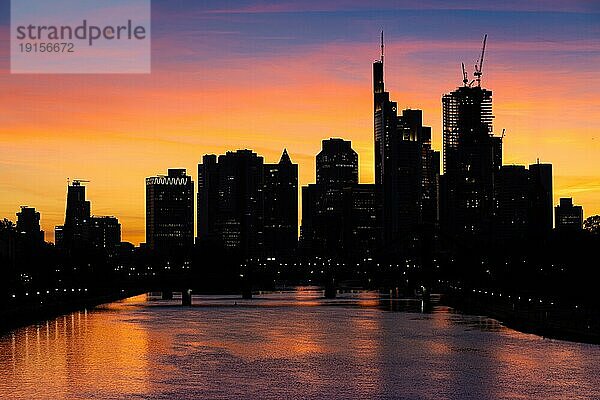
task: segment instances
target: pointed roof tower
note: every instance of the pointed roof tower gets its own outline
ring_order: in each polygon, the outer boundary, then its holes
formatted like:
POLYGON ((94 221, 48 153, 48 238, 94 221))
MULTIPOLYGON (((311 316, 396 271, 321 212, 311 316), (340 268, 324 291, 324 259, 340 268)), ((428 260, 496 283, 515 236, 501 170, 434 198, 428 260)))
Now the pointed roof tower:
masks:
POLYGON ((292 164, 291 160, 289 156, 286 148, 284 148, 282 155, 279 162, 281 164, 292 164))

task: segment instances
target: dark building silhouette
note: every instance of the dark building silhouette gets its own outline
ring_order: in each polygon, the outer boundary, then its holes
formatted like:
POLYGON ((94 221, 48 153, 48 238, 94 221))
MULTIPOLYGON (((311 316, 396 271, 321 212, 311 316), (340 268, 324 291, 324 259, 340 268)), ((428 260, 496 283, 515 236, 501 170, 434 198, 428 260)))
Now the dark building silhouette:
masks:
POLYGON ((92 216, 90 226, 90 243, 95 248, 110 252, 114 252, 121 243, 121 225, 116 217, 108 216, 92 216))
POLYGON ((60 226, 55 226, 54 235, 55 246, 58 248, 64 248, 64 226, 62 225, 58 225, 60 226))
POLYGON ((21 211, 17 213, 17 221, 16 228, 17 232, 21 237, 24 240, 31 243, 40 244, 44 243, 44 233, 41 229, 40 224, 40 213, 34 208, 22 206, 21 211))
POLYGON ((527 245, 539 244, 544 242, 548 239, 552 229, 552 164, 530 164, 528 171, 525 166, 513 165, 503 165, 496 173, 494 179, 494 206, 493 230, 494 244, 502 248, 507 246, 516 247, 524 245, 527 240, 527 245))
POLYGON ((465 85, 442 97, 443 111, 444 175, 441 181, 441 225, 446 238, 458 245, 467 244, 474 246, 490 243, 493 211, 494 207, 494 176, 502 164, 502 138, 492 136, 492 92, 477 86, 465 85))
POLYGON ((212 242, 244 256, 261 255, 288 255, 293 253, 297 245, 298 227, 298 196, 297 192, 298 166, 292 163, 285 149, 278 164, 264 164, 263 158, 250 150, 237 150, 218 157, 214 155, 204 155, 202 164, 198 165, 198 239, 202 242, 212 242))
POLYGON ((292 162, 285 148, 278 164, 264 164, 264 242, 266 255, 291 255, 296 250, 298 242, 298 165, 292 162))
POLYGON ((531 204, 530 215, 530 225, 531 237, 538 240, 542 240, 548 238, 552 231, 553 225, 553 187, 552 164, 543 164, 539 163, 529 165, 530 179, 530 200, 531 204))
POLYGON ((302 249, 312 255, 349 258, 364 257, 374 253, 381 233, 380 224, 380 203, 375 185, 358 184, 358 158, 351 146, 351 142, 340 139, 331 139, 322 141, 322 150, 316 157, 317 183, 302 188, 302 204, 303 210, 301 234, 302 249))
POLYGON ((385 90, 384 75, 383 34, 381 59, 373 63, 374 125, 375 165, 375 182, 382 202, 383 244, 384 251, 389 253, 408 250, 415 241, 415 235, 423 223, 435 225, 438 219, 438 199, 439 153, 431 150, 431 128, 423 126, 421 110, 406 109, 398 116, 398 104, 390 100, 390 94, 385 90))
POLYGON ((421 194, 422 222, 427 225, 434 226, 438 224, 439 220, 439 188, 440 166, 440 152, 433 150, 431 145, 432 133, 430 127, 422 127, 422 141, 421 145, 422 153, 422 177, 421 194))
POLYGON ((355 260, 374 255, 378 248, 381 236, 381 224, 380 220, 381 210, 381 202, 378 197, 378 193, 374 184, 356 184, 349 187, 344 188, 344 248, 350 258, 355 260))
POLYGON ((555 212, 556 230, 559 232, 575 232, 583 230, 583 207, 573 205, 572 198, 560 198, 559 205, 555 207, 555 212))
POLYGON ((322 149, 316 157, 316 183, 328 186, 342 186, 356 184, 358 183, 358 155, 351 147, 351 142, 336 138, 332 138, 322 141, 322 149))
POLYGON ((527 240, 530 228, 530 211, 531 207, 530 196, 530 172, 524 166, 512 165, 505 165, 500 168, 496 174, 495 189, 495 195, 494 224, 493 228, 494 234, 494 243, 502 247, 515 244, 527 240))
POLYGON ((194 224, 193 203, 194 191, 193 182, 190 176, 186 175, 186 169, 169 169, 167 176, 146 177, 146 242, 151 249, 168 254, 185 253, 189 251, 193 244, 193 230, 194 224))
POLYGON ((63 247, 68 250, 85 247, 89 241, 89 224, 91 216, 90 206, 90 202, 86 200, 85 186, 81 184, 86 181, 74 180, 68 187, 65 220, 63 227, 56 227, 55 236, 55 241, 58 246, 63 247))
MULTIPOLYGON (((5 273, 9 274, 9 271, 13 271, 15 267, 17 247, 17 235, 16 230, 12 222, 6 219, 2 220, 0 218, 0 278, 4 278, 1 274, 5 273)), ((0 288, 4 284, 9 283, 3 279, 0 283, 0 288)))
POLYGON ((217 240, 220 236, 217 230, 217 210, 219 202, 220 181, 219 180, 219 166, 217 163, 217 156, 212 154, 203 155, 202 162, 198 166, 198 183, 197 206, 197 236, 199 241, 206 241, 217 240))
POLYGON ((250 150, 240 150, 219 156, 217 163, 215 155, 207 155, 202 159, 205 163, 199 165, 198 222, 198 240, 213 239, 227 249, 237 251, 242 255, 258 254, 264 244, 263 173, 264 164, 262 158, 250 150))

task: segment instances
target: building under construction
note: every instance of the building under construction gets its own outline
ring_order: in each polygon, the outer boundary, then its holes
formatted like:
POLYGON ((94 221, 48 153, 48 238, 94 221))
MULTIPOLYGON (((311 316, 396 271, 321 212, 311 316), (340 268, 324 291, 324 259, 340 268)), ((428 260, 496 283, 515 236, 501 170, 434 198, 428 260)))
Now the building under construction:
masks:
POLYGON ((475 66, 474 78, 470 83, 463 66, 463 86, 442 97, 443 109, 443 131, 444 175, 441 180, 441 226, 446 238, 451 238, 456 243, 470 243, 477 246, 491 238, 492 220, 494 205, 494 176, 502 164, 502 138, 493 136, 492 92, 480 86, 485 50, 486 36, 480 58, 475 66))

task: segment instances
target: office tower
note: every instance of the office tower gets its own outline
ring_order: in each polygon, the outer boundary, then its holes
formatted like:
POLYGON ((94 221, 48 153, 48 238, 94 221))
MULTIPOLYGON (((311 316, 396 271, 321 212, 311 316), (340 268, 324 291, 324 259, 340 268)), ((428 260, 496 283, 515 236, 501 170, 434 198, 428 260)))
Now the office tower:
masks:
POLYGON ((285 148, 278 164, 264 164, 264 238, 265 254, 270 255, 291 255, 296 249, 298 241, 298 165, 292 162, 285 148))
POLYGON ((81 184, 86 181, 78 180, 74 180, 68 187, 65 220, 62 230, 62 239, 60 242, 63 247, 70 250, 74 248, 84 247, 88 244, 89 238, 89 223, 91 215, 90 208, 90 202, 86 200, 85 186, 81 184))
POLYGON ((90 242, 93 248, 114 252, 121 242, 121 226, 117 218, 110 216, 92 216, 90 226, 90 242))
POLYGON ((559 232, 572 232, 581 231, 583 228, 583 207, 573 205, 572 198, 560 198, 559 205, 555 207, 555 214, 556 230, 559 232))
POLYGON ((423 175, 422 156, 422 111, 407 109, 397 118, 397 132, 391 136, 390 144, 386 149, 387 154, 384 159, 383 210, 383 227, 385 247, 391 252, 408 251, 414 241, 418 227, 422 222, 422 179, 423 175))
POLYGON ((17 222, 16 226, 17 232, 23 239, 33 244, 42 244, 44 241, 44 233, 41 229, 40 224, 40 213, 34 208, 22 206, 21 211, 17 213, 17 222))
POLYGON ((437 224, 439 220, 439 187, 440 165, 440 152, 433 150, 431 145, 432 133, 430 127, 422 127, 422 178, 421 193, 422 221, 424 224, 432 226, 437 224))
POLYGON ((379 60, 374 61, 373 66, 373 85, 374 107, 374 150, 375 172, 375 184, 381 187, 384 183, 384 166, 386 158, 390 156, 389 149, 392 136, 396 134, 398 106, 396 102, 391 101, 389 92, 385 92, 384 73, 384 50, 383 31, 381 37, 381 54, 379 60))
POLYGON ((549 236, 553 227, 553 189, 552 164, 542 164, 538 163, 529 165, 530 177, 530 193, 529 195, 531 204, 530 225, 532 238, 537 239, 543 239, 549 236))
POLYGON ((328 186, 342 186, 356 184, 358 183, 358 155, 351 147, 351 142, 342 139, 334 138, 322 141, 322 150, 316 157, 316 183, 328 186))
POLYGON ((339 187, 330 187, 318 184, 310 184, 302 188, 302 209, 301 242, 302 247, 309 255, 330 256, 341 256, 344 252, 345 244, 343 240, 344 209, 343 192, 343 188, 339 187))
POLYGON ((316 156, 317 170, 317 183, 302 188, 302 206, 303 211, 301 233, 302 249, 312 255, 337 257, 354 259, 371 255, 377 247, 380 235, 380 203, 375 185, 366 185, 358 184, 358 166, 356 154, 351 147, 351 142, 338 139, 330 139, 322 141, 322 151, 316 156))
POLYGON ((398 116, 398 104, 390 100, 390 94, 385 90, 384 77, 383 33, 382 35, 381 56, 373 65, 375 172, 376 189, 381 193, 377 196, 382 202, 381 208, 382 212, 381 220, 383 224, 383 247, 387 253, 407 251, 415 241, 415 235, 423 222, 433 225, 437 222, 438 208, 438 198, 439 155, 431 149, 431 128, 423 126, 421 110, 406 109, 398 116))
POLYGON ((193 229, 194 225, 193 206, 193 197, 194 189, 191 177, 186 174, 186 169, 169 169, 167 176, 162 175, 146 178, 146 242, 150 248, 168 255, 183 254, 190 250, 193 244, 193 229))
POLYGON ((511 165, 501 166, 496 175, 495 188, 495 195, 494 224, 493 229, 495 242, 498 246, 515 245, 521 245, 528 237, 530 225, 530 172, 523 166, 511 165))
POLYGON ((11 221, 3 220, 0 219, 0 288, 3 284, 8 285, 8 279, 1 279, 4 278, 1 274, 6 273, 8 277, 9 271, 13 271, 16 265, 17 239, 17 235, 16 230, 11 221))
POLYGON ((198 209, 198 241, 212 240, 218 243, 226 249, 235 251, 244 256, 257 255, 263 250, 264 238, 264 165, 263 158, 250 150, 239 150, 218 156, 208 155, 203 157, 203 164, 199 164, 198 209))
POLYGON ((441 222, 446 238, 452 238, 455 244, 465 244, 474 245, 489 244, 493 211, 494 175, 502 164, 502 138, 492 136, 492 92, 477 86, 465 85, 443 96, 443 132, 444 168, 441 214, 441 222))
POLYGON ((208 154, 203 156, 202 161, 198 166, 198 183, 197 206, 197 234, 198 240, 209 241, 207 240, 217 239, 216 220, 217 222, 217 207, 219 200, 219 173, 216 155, 208 154))
POLYGON ((58 248, 64 248, 64 226, 62 225, 58 225, 60 226, 55 226, 54 234, 54 238, 55 246, 58 248))
MULTIPOLYGON (((443 113, 443 153, 444 173, 456 171, 464 164, 464 155, 461 155, 461 145, 478 139, 487 143, 493 133, 492 92, 478 86, 463 86, 442 97, 443 113)), ((495 161, 498 167, 502 164, 495 161)), ((497 161, 497 154, 493 159, 497 161)))
POLYGON ((344 189, 344 246, 343 246, 349 258, 356 260, 374 255, 378 248, 381 236, 381 224, 379 220, 381 213, 381 202, 378 197, 378 192, 375 185, 371 184, 356 184, 344 189))

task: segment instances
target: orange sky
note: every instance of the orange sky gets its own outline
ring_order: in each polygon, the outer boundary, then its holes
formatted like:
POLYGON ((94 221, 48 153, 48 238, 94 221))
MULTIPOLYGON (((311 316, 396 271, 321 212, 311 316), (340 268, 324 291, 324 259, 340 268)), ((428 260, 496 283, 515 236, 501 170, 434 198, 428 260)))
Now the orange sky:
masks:
MULTIPOLYGON (((373 181, 371 62, 378 56, 377 31, 373 31, 373 43, 342 41, 296 45, 286 53, 225 52, 212 60, 207 56, 201 61, 176 58, 190 50, 175 40, 154 40, 153 72, 149 75, 14 75, 0 71, 0 216, 15 220, 20 205, 34 206, 40 211, 47 240, 53 241, 53 226, 63 223, 67 177, 91 180, 87 187, 93 215, 116 215, 122 224, 123 240, 137 243, 144 241, 145 177, 165 172, 169 167, 185 167, 197 181, 197 165, 203 154, 249 147, 264 157, 266 162, 276 162, 285 146, 293 161, 300 164, 300 184, 314 182, 314 160, 323 138, 340 137, 350 140, 359 154, 361 182, 373 181)), ((556 203, 559 196, 572 196, 577 204, 583 205, 586 216, 600 213, 600 79, 593 61, 599 60, 600 44, 592 41, 536 42, 507 40, 490 36, 483 85, 493 91, 496 134, 506 127, 504 163, 534 163, 537 158, 554 165, 556 203), (555 63, 541 62, 556 56, 555 63)), ((441 96, 461 83, 460 61, 471 64, 480 49, 480 38, 459 42, 438 39, 402 39, 390 35, 386 49, 386 87, 402 108, 423 108, 425 123, 433 127, 434 147, 441 148, 441 96)))

